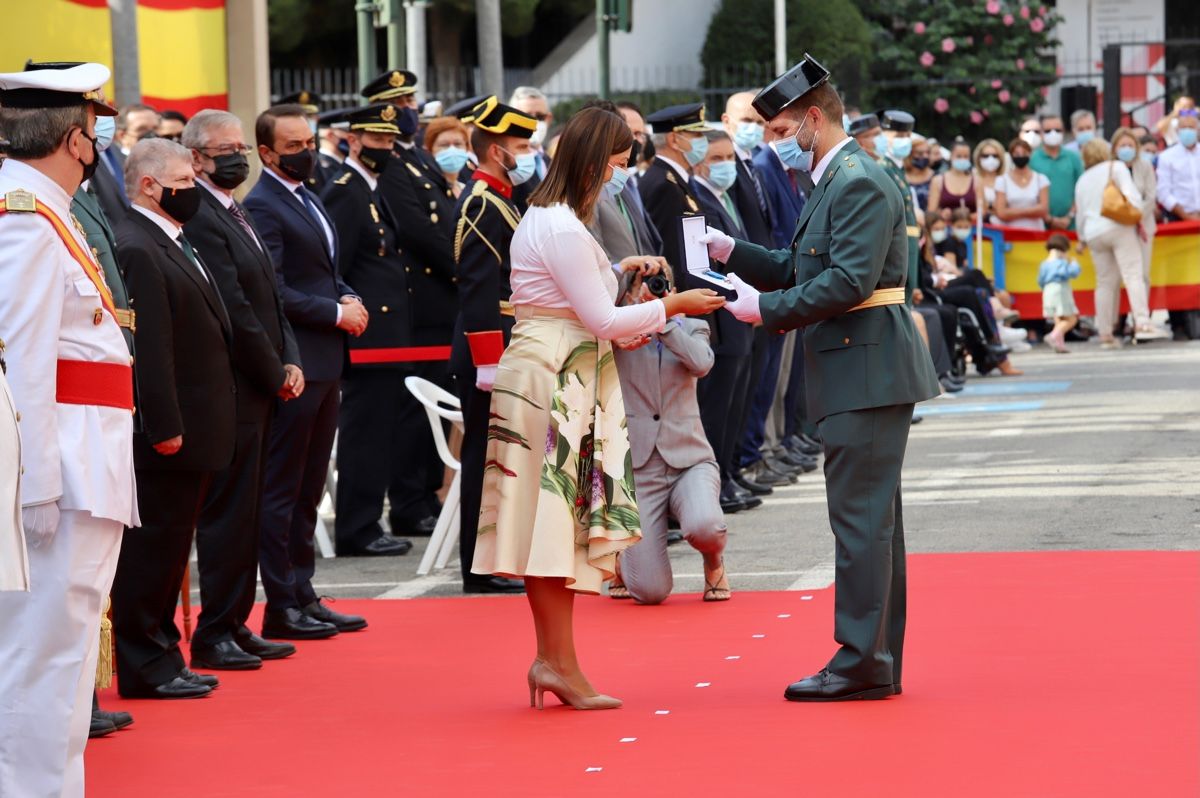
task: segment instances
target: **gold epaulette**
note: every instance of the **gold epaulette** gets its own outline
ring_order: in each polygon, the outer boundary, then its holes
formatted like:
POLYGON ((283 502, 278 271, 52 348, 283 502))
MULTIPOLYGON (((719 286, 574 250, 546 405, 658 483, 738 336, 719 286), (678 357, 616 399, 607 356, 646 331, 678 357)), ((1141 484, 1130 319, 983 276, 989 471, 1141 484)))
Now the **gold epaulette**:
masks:
POLYGON ((422 177, 422 172, 415 167, 410 163, 406 162, 404 163, 413 175, 418 177, 422 177))
POLYGON ((353 176, 353 172, 347 172, 335 179, 333 183, 337 185, 344 186, 351 180, 353 176))

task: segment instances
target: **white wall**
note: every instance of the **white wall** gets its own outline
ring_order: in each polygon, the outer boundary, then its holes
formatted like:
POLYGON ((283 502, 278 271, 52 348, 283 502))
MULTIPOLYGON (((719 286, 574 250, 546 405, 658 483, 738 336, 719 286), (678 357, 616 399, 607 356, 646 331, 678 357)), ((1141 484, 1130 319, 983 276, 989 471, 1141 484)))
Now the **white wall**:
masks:
MULTIPOLYGON (((633 32, 610 34, 610 87, 614 92, 644 89, 693 89, 699 86, 703 76, 700 58, 709 22, 721 0, 634 0, 633 32)), ((588 94, 598 91, 598 53, 595 33, 540 88, 549 95, 588 94)))

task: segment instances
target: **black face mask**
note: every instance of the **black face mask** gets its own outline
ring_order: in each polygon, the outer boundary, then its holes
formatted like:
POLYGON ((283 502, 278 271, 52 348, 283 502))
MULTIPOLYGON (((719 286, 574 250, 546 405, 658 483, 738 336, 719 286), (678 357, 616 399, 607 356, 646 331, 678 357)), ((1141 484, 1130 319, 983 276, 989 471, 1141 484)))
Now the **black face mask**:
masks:
POLYGON ((653 161, 656 153, 655 147, 651 138, 647 137, 646 141, 643 147, 642 160, 649 161, 653 161))
POLYGON ((163 211, 181 225, 185 224, 192 219, 199 210, 201 201, 200 189, 194 186, 186 188, 172 188, 166 187, 159 183, 162 188, 162 194, 158 202, 163 211))
POLYGON ((392 149, 388 148, 376 148, 363 146, 357 159, 368 169, 377 174, 382 174, 385 170, 392 158, 392 149))
POLYGON ((1023 155, 1021 156, 1013 156, 1012 159, 1013 164, 1018 168, 1023 168, 1027 166, 1030 160, 1030 156, 1023 155))
POLYGON ((99 158, 100 152, 98 148, 97 139, 90 136, 81 129, 81 133, 82 137, 88 139, 92 146, 93 153, 93 157, 90 163, 84 163, 81 159, 77 159, 81 164, 83 168, 83 175, 81 180, 81 184, 91 179, 94 175, 99 165, 99 158))
POLYGON ((299 182, 304 182, 310 178, 315 167, 317 160, 315 151, 305 148, 299 152, 290 154, 279 154, 279 168, 288 177, 299 182))
POLYGON ((249 164, 246 156, 240 153, 217 155, 212 159, 216 168, 207 175, 213 184, 224 189, 231 190, 236 188, 245 181, 249 173, 249 164))
POLYGON ((629 159, 627 165, 630 169, 635 168, 640 156, 642 147, 641 142, 635 139, 631 148, 630 158, 629 159))
POLYGON ((337 142, 336 147, 337 151, 344 157, 349 156, 350 152, 349 143, 347 139, 341 139, 337 142))
POLYGON ((930 159, 927 157, 922 157, 920 158, 915 158, 911 159, 912 166, 916 169, 923 170, 930 166, 930 159))

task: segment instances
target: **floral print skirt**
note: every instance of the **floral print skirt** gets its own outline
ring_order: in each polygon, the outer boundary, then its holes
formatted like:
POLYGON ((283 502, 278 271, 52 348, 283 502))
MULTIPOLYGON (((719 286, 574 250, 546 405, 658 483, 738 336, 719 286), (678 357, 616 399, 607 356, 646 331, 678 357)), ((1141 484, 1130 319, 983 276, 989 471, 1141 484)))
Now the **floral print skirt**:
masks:
POLYGON ((519 320, 499 365, 493 389, 480 520, 472 572, 513 577, 563 577, 571 590, 599 594, 602 583, 613 576, 616 554, 641 539, 623 402, 610 342, 597 340, 576 319, 537 317, 519 320))

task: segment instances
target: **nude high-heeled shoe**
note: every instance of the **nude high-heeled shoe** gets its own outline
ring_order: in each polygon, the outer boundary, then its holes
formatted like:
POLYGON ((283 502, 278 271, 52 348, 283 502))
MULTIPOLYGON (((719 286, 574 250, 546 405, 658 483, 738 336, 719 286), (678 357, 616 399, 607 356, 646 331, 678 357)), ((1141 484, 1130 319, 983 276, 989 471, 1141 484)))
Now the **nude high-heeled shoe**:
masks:
POLYGON ((539 710, 543 709, 543 695, 548 691, 558 697, 560 701, 578 710, 591 710, 614 709, 622 706, 622 700, 601 694, 586 697, 569 686, 564 678, 546 663, 540 660, 535 660, 530 669, 528 676, 530 690, 531 706, 535 706, 539 710))

